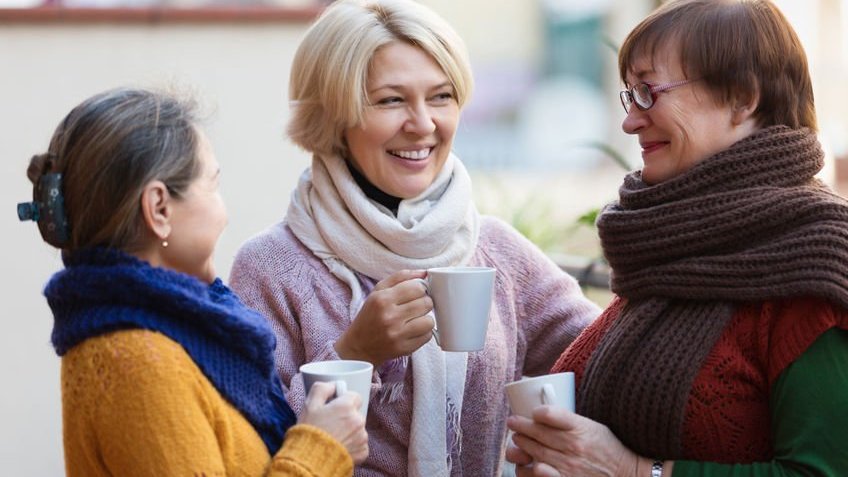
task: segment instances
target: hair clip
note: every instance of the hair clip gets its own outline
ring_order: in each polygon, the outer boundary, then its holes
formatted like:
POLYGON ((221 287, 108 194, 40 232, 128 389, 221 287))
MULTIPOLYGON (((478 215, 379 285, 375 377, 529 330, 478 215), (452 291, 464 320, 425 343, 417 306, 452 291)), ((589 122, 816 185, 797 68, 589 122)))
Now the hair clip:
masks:
POLYGON ((68 223, 64 208, 64 198, 62 192, 62 173, 50 173, 42 175, 34 189, 34 200, 30 202, 18 203, 17 208, 19 220, 24 221, 31 220, 37 222, 40 233, 46 242, 58 248, 62 248, 67 244, 69 237, 69 230, 68 223))
POLYGON ((18 217, 20 221, 24 221, 31 220, 36 222, 39 220, 40 212, 39 204, 36 202, 26 202, 22 203, 17 203, 17 211, 18 217))

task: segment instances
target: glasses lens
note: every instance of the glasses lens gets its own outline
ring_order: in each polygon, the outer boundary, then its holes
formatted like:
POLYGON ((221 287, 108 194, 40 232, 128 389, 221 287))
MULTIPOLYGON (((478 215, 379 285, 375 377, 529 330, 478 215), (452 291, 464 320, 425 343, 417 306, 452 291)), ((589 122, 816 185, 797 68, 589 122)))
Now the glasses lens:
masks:
POLYGON ((629 113, 630 109, 632 105, 632 97, 630 92, 625 90, 620 92, 620 100, 623 107, 625 111, 629 113))
POLYGON ((640 109, 645 110, 649 109, 653 104, 653 97, 650 90, 650 86, 646 84, 642 83, 635 86, 631 89, 632 96, 635 102, 640 109))

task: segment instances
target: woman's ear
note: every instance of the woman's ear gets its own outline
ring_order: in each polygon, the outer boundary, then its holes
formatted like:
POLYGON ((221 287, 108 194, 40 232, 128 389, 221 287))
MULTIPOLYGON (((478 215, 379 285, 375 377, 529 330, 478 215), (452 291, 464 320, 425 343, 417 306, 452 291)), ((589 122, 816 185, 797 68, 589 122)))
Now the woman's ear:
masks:
POLYGON ((756 111, 759 104, 759 89, 757 88, 749 94, 738 96, 732 100, 732 116, 731 118, 733 125, 738 126, 754 119, 754 112, 756 111))
POLYGON ((172 205, 172 197, 169 192, 167 187, 162 181, 154 180, 147 184, 142 191, 141 202, 142 215, 145 224, 149 231, 160 240, 165 240, 170 235, 172 226, 171 222, 173 210, 172 205))

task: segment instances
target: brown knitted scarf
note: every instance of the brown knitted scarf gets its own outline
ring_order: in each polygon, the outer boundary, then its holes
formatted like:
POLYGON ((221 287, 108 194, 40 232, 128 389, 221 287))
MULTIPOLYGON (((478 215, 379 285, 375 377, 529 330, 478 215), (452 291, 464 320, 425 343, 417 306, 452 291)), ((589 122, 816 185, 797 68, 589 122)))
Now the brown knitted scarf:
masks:
POLYGON ((626 445, 641 455, 670 459, 682 459, 681 438, 685 406, 696 374, 740 302, 809 295, 824 297, 848 308, 848 203, 813 177, 823 166, 823 154, 814 133, 776 125, 760 131, 699 164, 684 174, 652 187, 642 182, 638 172, 628 175, 620 190, 620 201, 606 206, 597 223, 605 255, 612 268, 611 289, 629 301, 591 356, 579 389, 578 412, 607 425, 626 445))

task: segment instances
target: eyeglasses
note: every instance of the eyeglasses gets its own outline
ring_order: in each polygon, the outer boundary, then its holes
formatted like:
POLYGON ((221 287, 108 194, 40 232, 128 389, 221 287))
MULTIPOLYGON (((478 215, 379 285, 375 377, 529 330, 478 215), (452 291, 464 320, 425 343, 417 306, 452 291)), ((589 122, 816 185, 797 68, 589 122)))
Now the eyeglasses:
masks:
POLYGON ((636 105, 638 109, 645 111, 650 109, 654 104, 656 100, 656 93, 675 88, 698 80, 696 79, 690 79, 654 86, 644 83, 636 84, 628 90, 624 90, 620 92, 620 98, 622 105, 627 113, 631 112, 632 105, 636 105))

